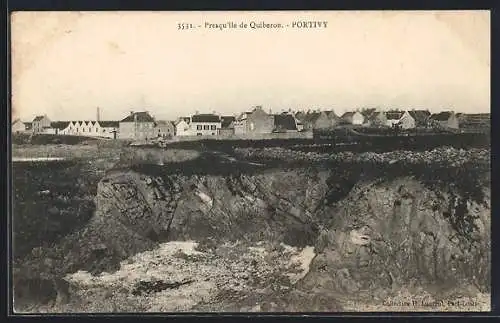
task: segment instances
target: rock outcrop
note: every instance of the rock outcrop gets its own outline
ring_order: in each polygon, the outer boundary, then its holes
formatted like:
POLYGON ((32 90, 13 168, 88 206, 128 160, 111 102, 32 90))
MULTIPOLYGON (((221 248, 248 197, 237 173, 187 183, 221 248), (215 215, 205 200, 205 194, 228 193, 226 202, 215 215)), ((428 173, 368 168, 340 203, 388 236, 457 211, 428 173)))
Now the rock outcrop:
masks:
POLYGON ((228 241, 275 241, 298 247, 315 246, 316 256, 307 275, 295 286, 299 290, 321 296, 322 302, 348 295, 383 297, 385 293, 410 282, 419 286, 471 284, 482 290, 488 290, 490 275, 490 210, 489 171, 470 162, 436 167, 394 164, 389 161, 384 167, 366 161, 362 163, 331 164, 269 169, 256 172, 237 172, 223 176, 200 172, 174 173, 168 169, 169 165, 110 170, 98 184, 95 214, 85 228, 66 237, 61 243, 49 248, 36 249, 25 263, 21 276, 37 278, 46 274, 48 280, 81 270, 95 273, 118 270, 120 261, 142 251, 154 249, 159 243, 171 240, 214 240, 216 244, 228 241), (41 259, 50 259, 49 264, 41 259))

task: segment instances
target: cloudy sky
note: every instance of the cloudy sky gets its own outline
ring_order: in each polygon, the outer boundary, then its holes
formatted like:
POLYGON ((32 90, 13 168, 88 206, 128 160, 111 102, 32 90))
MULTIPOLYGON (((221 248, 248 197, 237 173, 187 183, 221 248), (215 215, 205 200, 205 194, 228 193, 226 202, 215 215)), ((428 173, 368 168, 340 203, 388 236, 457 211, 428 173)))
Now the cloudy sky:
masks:
POLYGON ((249 109, 252 105, 262 105, 267 110, 320 108, 333 109, 338 113, 366 106, 389 108, 428 108, 432 111, 448 109, 464 112, 487 112, 490 108, 490 15, 488 11, 394 12, 326 12, 23 12, 12 15, 12 93, 13 113, 25 121, 37 114, 47 114, 52 120, 91 119, 96 118, 96 107, 100 107, 102 119, 121 119, 131 111, 148 110, 158 118, 171 119, 198 111, 232 114, 249 109), (259 22, 291 24, 295 21, 327 21, 327 28, 309 29, 284 29, 178 30, 177 23, 192 23, 259 22))

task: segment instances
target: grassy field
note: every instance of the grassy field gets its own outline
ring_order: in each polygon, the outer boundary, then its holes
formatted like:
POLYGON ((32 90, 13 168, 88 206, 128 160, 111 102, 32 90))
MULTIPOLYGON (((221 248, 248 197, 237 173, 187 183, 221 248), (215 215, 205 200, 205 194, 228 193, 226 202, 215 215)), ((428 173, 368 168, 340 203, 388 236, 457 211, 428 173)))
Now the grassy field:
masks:
POLYGON ((88 159, 92 160, 99 159, 104 159, 112 161, 133 162, 149 161, 154 163, 161 162, 177 162, 194 159, 200 154, 194 150, 171 149, 166 150, 155 148, 129 147, 125 146, 122 147, 118 146, 84 145, 82 144, 76 145, 56 145, 52 144, 46 145, 14 145, 12 147, 12 157, 28 158, 45 157, 60 157, 68 159, 88 159))

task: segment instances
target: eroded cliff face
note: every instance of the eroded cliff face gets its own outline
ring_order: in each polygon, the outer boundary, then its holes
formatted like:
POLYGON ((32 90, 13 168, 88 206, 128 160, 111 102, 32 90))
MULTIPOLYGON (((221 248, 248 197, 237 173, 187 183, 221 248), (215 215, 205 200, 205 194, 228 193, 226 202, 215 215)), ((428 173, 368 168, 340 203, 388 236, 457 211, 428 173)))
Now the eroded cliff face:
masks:
MULTIPOLYGON (((415 169, 401 169, 392 177, 374 173, 372 168, 352 166, 318 166, 268 169, 259 172, 222 175, 172 173, 167 170, 168 165, 152 165, 139 168, 134 167, 110 170, 98 184, 95 215, 84 229, 69 236, 61 243, 49 249, 35 249, 23 275, 51 279, 81 270, 95 274, 105 271, 111 273, 119 269, 121 260, 147 250, 153 250, 163 241, 194 240, 204 244, 211 243, 216 246, 229 241, 259 242, 270 241, 298 247, 313 246, 316 254, 306 275, 293 288, 302 295, 321 295, 325 305, 316 310, 338 310, 338 302, 344 298, 364 300, 382 299, 402 286, 418 286, 432 292, 432 286, 444 287, 471 286, 477 290, 488 291, 490 282, 490 193, 486 171, 461 167, 436 171, 432 176, 419 174, 415 169), (328 308, 328 304, 335 304, 334 308, 328 308)), ((297 294, 282 296, 288 299, 298 298, 297 294)))
POLYGON ((452 188, 447 192, 432 191, 413 178, 401 178, 388 182, 376 182, 360 183, 354 187, 349 196, 338 203, 327 229, 321 232, 316 243, 317 255, 312 264, 309 273, 301 283, 301 288, 308 290, 338 291, 337 298, 347 295, 368 299, 373 298, 384 299, 391 292, 404 286, 421 287, 431 292, 445 293, 458 287, 471 288, 476 291, 488 291, 490 287, 490 192, 488 188, 483 189, 484 199, 477 201, 469 200, 460 195, 452 188))
POLYGON ((311 169, 297 170, 272 170, 253 175, 241 174, 228 177, 204 175, 182 176, 184 175, 153 176, 130 171, 112 172, 98 184, 96 217, 119 219, 121 223, 131 230, 155 241, 192 239, 199 240, 210 238, 218 240, 277 240, 293 245, 313 244, 321 219, 317 216, 319 208, 323 207, 324 197, 328 189, 326 181, 330 175, 328 171, 311 169))

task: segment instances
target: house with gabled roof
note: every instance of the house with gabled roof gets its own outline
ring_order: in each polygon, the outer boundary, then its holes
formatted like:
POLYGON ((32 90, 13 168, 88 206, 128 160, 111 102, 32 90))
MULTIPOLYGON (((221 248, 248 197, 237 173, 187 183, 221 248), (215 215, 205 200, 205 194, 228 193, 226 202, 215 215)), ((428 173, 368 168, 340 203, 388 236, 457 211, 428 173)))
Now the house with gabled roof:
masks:
POLYGON ((221 116, 221 128, 219 132, 220 135, 226 136, 230 136, 234 134, 235 132, 234 127, 234 123, 236 119, 236 117, 234 116, 221 116))
POLYGON ((274 116, 265 112, 261 106, 256 106, 250 111, 244 112, 239 115, 234 122, 235 134, 262 133, 271 133, 274 128, 274 116))
POLYGON ((99 137, 103 137, 117 139, 119 134, 119 121, 106 121, 101 120, 97 121, 96 125, 99 129, 99 137))
POLYGON ((147 111, 135 112, 131 111, 130 114, 119 122, 119 138, 122 139, 145 140, 151 139, 157 137, 154 129, 155 125, 155 121, 153 117, 147 111))
POLYGON ((14 133, 19 133, 26 132, 26 127, 25 123, 20 120, 22 119, 15 119, 11 124, 11 132, 14 133))
POLYGON ((48 131, 46 130, 50 128, 51 120, 46 116, 48 115, 39 115, 34 118, 32 122, 32 132, 35 133, 42 133, 48 131))
POLYGON ((426 110, 417 110, 413 109, 408 111, 408 113, 412 116, 415 121, 416 125, 416 127, 426 127, 428 126, 429 118, 431 114, 430 111, 426 110))
POLYGON ((298 130, 296 120, 293 114, 292 114, 285 112, 283 113, 274 115, 274 127, 273 132, 297 132, 298 130))
POLYGON ((345 112, 341 117, 343 120, 350 124, 355 125, 363 125, 365 122, 365 118, 361 112, 357 111, 351 111, 349 112, 345 112))
POLYGON ((54 121, 56 122, 51 122, 50 127, 50 129, 46 132, 53 134, 61 134, 59 135, 67 134, 67 132, 69 128, 70 121, 54 121))
POLYGON ((304 129, 313 129, 332 128, 338 123, 340 118, 336 115, 334 111, 331 110, 327 111, 321 111, 317 110, 315 111, 307 111, 309 112, 299 116, 298 120, 301 120, 304 125, 304 129))
POLYGON ((387 126, 392 127, 398 127, 402 129, 411 129, 416 127, 416 123, 414 118, 407 112, 409 111, 402 111, 395 110, 391 111, 388 111, 384 114, 387 120, 387 126))
POLYGON ((213 113, 211 114, 195 114, 191 116, 191 120, 190 125, 191 133, 193 133, 197 136, 214 136, 218 135, 221 128, 222 122, 221 117, 218 115, 213 113))
POLYGON ((387 120, 386 115, 384 111, 379 111, 375 108, 365 108, 367 109, 363 109, 359 112, 363 115, 364 119, 363 124, 364 126, 373 127, 383 127, 387 126, 387 120))
POLYGON ((157 137, 162 138, 170 138, 174 136, 175 132, 175 127, 173 122, 171 121, 162 120, 159 120, 155 121, 155 132, 157 137))
POLYGON ((429 117, 429 121, 431 125, 431 126, 436 127, 442 128, 459 129, 459 122, 458 118, 454 112, 452 111, 444 111, 437 113, 433 114, 429 117))
POLYGON ((190 126, 191 118, 189 117, 181 117, 174 121, 175 132, 174 135, 177 136, 188 136, 192 135, 190 130, 190 126))

